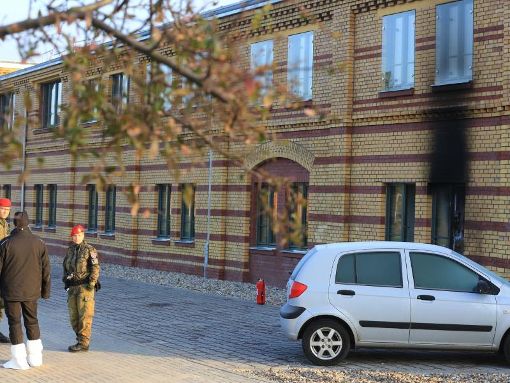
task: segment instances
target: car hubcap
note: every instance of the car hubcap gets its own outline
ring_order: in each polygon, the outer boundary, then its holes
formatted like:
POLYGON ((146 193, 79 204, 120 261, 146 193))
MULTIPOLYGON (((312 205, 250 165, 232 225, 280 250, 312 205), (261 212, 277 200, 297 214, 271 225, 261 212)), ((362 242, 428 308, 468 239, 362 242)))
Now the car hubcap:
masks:
POLYGON ((315 331, 312 335, 310 341, 310 347, 313 354, 318 358, 324 360, 329 360, 334 358, 339 355, 342 349, 343 344, 341 336, 339 332, 332 328, 327 327, 323 327, 315 331))

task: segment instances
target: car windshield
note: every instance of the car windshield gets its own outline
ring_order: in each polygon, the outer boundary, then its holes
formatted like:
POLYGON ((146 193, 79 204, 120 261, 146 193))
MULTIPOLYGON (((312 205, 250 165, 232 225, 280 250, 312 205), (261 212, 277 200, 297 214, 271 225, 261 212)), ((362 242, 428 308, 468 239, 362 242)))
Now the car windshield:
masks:
POLYGON ((314 247, 307 252, 300 261, 299 261, 290 277, 290 279, 295 280, 301 269, 311 256, 317 252, 316 248, 314 247))
POLYGON ((474 267, 487 274, 493 278, 497 279, 500 282, 509 286, 510 286, 510 282, 506 279, 492 271, 477 263, 468 258, 461 254, 454 251, 453 252, 455 255, 474 267))

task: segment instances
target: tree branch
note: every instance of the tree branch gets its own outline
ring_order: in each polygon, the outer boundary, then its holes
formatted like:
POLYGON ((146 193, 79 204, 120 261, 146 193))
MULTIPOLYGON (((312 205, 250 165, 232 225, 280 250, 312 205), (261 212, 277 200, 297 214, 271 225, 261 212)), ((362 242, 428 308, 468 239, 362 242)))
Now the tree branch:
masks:
MULTIPOLYGON (((173 60, 168 57, 153 51, 153 48, 123 33, 104 22, 96 18, 92 18, 91 22, 94 27, 104 32, 137 51, 146 55, 153 60, 159 63, 166 65, 178 74, 186 78, 191 82, 204 89, 204 91, 224 103, 235 102, 235 96, 216 87, 210 87, 206 86, 205 81, 207 77, 197 75, 191 70, 178 64, 173 60)), ((55 12, 38 19, 28 19, 24 21, 4 26, 0 26, 0 39, 4 39, 8 35, 41 28, 60 22, 64 21, 69 23, 78 19, 83 19, 90 18, 91 12, 110 3, 114 0, 103 0, 95 4, 81 7, 70 8, 67 12, 55 12)))
POLYGON ((217 88, 206 88, 204 82, 204 78, 195 74, 194 72, 184 67, 179 65, 173 60, 159 53, 152 51, 152 48, 126 35, 105 23, 99 20, 92 18, 92 25, 97 28, 102 30, 115 38, 119 41, 141 53, 145 54, 156 62, 164 64, 168 66, 178 74, 186 78, 191 82, 202 87, 205 91, 224 103, 228 103, 235 100, 235 99, 232 95, 217 88))
POLYGON ((40 28, 51 25, 63 20, 67 21, 71 21, 77 18, 84 19, 89 13, 113 2, 113 0, 101 0, 96 3, 85 6, 71 8, 64 13, 62 12, 55 12, 45 16, 40 17, 36 19, 27 19, 23 21, 14 23, 4 26, 0 26, 0 39, 4 39, 6 36, 19 33, 26 31, 40 28))

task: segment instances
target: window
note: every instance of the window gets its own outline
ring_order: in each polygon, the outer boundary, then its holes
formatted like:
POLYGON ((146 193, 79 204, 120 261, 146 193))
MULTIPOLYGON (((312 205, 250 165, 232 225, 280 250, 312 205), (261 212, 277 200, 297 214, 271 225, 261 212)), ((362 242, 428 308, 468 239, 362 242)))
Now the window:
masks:
POLYGON ((448 84, 467 82, 472 79, 473 37, 473 0, 463 0, 437 5, 436 10, 437 21, 436 28, 436 85, 448 84))
POLYGON ((112 80, 112 103, 118 113, 128 104, 129 100, 129 96, 130 78, 123 73, 119 73, 111 76, 112 80))
POLYGON ((408 184, 398 183, 396 184, 388 184, 386 188, 386 240, 391 241, 405 241, 412 242, 414 239, 415 202, 415 184, 408 184))
POLYGON ((87 231, 97 231, 98 206, 98 196, 97 189, 96 185, 92 184, 88 184, 86 188, 88 192, 88 220, 87 231))
POLYGON ((57 198, 57 185, 55 184, 52 184, 48 185, 49 200, 48 207, 48 226, 51 227, 55 227, 56 225, 56 220, 57 198))
MULTIPOLYGON (((164 111, 169 111, 172 106, 173 72, 171 68, 164 64, 160 64, 155 68, 153 68, 152 64, 148 63, 146 67, 146 82, 150 93, 154 92, 154 87, 157 87, 157 95, 155 100, 158 104, 157 106, 164 111)), ((148 102, 152 102, 149 98, 148 102)), ((153 94, 150 95, 154 98, 153 94)))
POLYGON ((11 199, 11 189, 12 191, 11 185, 7 184, 5 185, 3 185, 3 194, 5 198, 11 199))
POLYGON ((276 189, 263 182, 257 189, 257 246, 276 246, 275 234, 273 228, 273 223, 276 222, 276 208, 278 199, 276 189))
POLYGON ((338 261, 335 280, 336 283, 365 285, 374 286, 402 287, 402 279, 401 256, 399 252, 379 252, 374 252, 355 253, 343 255, 338 261))
POLYGON ((105 219, 105 233, 109 234, 113 234, 115 231, 115 221, 116 199, 116 185, 108 185, 106 192, 106 196, 105 219))
POLYGON ((465 194, 465 186, 462 184, 436 184, 431 186, 432 190, 432 243, 450 248, 460 253, 464 251, 464 216, 465 194))
POLYGON ((438 290, 445 290, 463 292, 475 292, 480 278, 477 274, 466 267, 455 261, 442 256, 428 253, 411 252, 410 255, 415 288, 438 290))
POLYGON ((273 225, 277 218, 277 192, 274 187, 270 186, 267 184, 263 183, 257 191, 257 222, 256 226, 257 230, 256 245, 259 246, 267 246, 272 247, 276 246, 275 234, 274 232, 273 225))
POLYGON ((288 74, 287 78, 289 91, 293 94, 305 100, 312 100, 312 94, 313 62, 313 32, 307 32, 289 36, 288 41, 288 74))
POLYGON ((158 211, 157 234, 158 238, 170 238, 170 207, 171 185, 169 184, 157 184, 158 194, 158 211))
POLYGON ((35 190, 35 225, 38 226, 42 226, 43 222, 43 186, 42 184, 38 184, 34 186, 35 190))
MULTIPOLYGON (((95 100, 100 94, 101 90, 101 84, 99 78, 95 78, 87 81, 85 91, 84 97, 88 97, 95 100)), ((94 122, 98 120, 98 108, 94 107, 91 111, 89 110, 86 111, 87 113, 84 118, 83 122, 88 123, 94 122)))
POLYGON ((411 89, 414 85, 415 38, 415 11, 409 11, 383 17, 382 58, 383 89, 389 91, 405 89, 411 89))
POLYGON ((15 112, 14 114, 15 100, 15 94, 11 92, 10 93, 0 94, 0 127, 3 129, 12 130, 14 124, 14 120, 15 112))
POLYGON ((197 101, 196 99, 198 86, 194 83, 193 83, 186 78, 182 77, 181 83, 181 87, 183 90, 184 95, 183 93, 182 100, 183 106, 187 108, 188 107, 195 108, 197 105, 197 101), (185 89, 186 91, 185 93, 184 91, 185 89))
POLYGON ((273 65, 273 40, 268 40, 251 44, 251 68, 255 73, 255 79, 260 83, 261 89, 261 93, 264 94, 272 87, 273 77, 272 65, 273 65))
POLYGON ((307 201, 308 183, 300 182, 296 182, 291 185, 290 191, 288 208, 289 218, 289 248, 294 249, 307 248, 307 201))
POLYGON ((192 241, 195 237, 195 210, 194 212, 195 204, 195 186, 191 184, 182 184, 182 196, 181 219, 181 240, 187 240, 192 241))
POLYGON ((173 73, 171 68, 165 65, 160 64, 158 68, 161 73, 163 77, 164 84, 164 88, 160 94, 163 101, 163 110, 166 111, 170 110, 172 105, 171 98, 173 83, 173 73))
POLYGON ((42 84, 41 88, 42 92, 42 102, 41 106, 42 114, 42 128, 45 129, 54 128, 58 126, 60 122, 60 108, 62 100, 62 85, 61 81, 54 81, 46 84, 42 84))

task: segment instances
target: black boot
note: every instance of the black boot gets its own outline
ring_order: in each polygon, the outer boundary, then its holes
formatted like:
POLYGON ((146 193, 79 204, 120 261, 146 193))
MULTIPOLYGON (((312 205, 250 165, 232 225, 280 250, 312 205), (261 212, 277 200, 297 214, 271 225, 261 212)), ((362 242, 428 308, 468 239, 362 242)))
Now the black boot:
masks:
POLYGON ((68 351, 71 352, 85 352, 89 350, 89 346, 86 346, 79 343, 76 344, 68 347, 68 351))
POLYGON ((8 344, 12 343, 10 341, 10 339, 0 332, 0 343, 4 343, 8 344))

